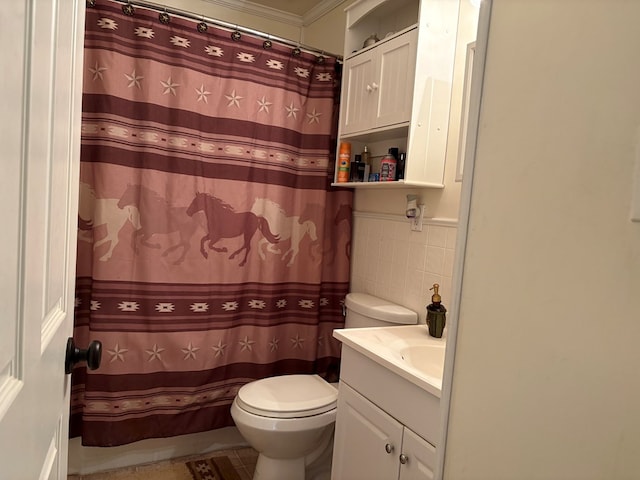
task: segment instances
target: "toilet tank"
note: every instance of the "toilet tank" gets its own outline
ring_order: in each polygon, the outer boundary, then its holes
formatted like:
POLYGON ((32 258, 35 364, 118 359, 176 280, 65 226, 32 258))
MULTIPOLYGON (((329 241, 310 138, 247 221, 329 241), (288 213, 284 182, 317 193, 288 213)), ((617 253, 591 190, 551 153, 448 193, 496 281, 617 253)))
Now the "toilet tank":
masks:
POLYGON ((389 301, 377 297, 362 293, 348 293, 345 299, 346 314, 345 321, 345 328, 376 327, 396 325, 404 325, 417 324, 418 320, 417 313, 404 307, 389 301))

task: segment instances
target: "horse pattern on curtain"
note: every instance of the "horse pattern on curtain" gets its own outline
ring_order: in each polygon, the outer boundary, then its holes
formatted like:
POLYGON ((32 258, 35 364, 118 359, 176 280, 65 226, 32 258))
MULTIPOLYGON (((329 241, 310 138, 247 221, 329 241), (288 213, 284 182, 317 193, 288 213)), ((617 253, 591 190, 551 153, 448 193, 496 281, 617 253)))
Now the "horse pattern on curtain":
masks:
POLYGON ((98 338, 103 344, 103 365, 93 372, 78 366, 73 373, 71 436, 81 436, 83 445, 102 446, 120 445, 144 439, 193 433, 233 425, 228 409, 239 387, 251 380, 279 374, 312 373, 334 379, 339 361, 339 347, 331 331, 342 326, 342 303, 348 288, 352 193, 330 188, 335 152, 336 107, 340 78, 334 58, 319 60, 312 54, 292 55, 292 49, 278 44, 264 49, 262 40, 246 35, 235 41, 228 31, 173 17, 168 24, 159 21, 157 12, 139 8, 127 16, 119 3, 103 0, 87 10, 82 135, 75 338, 80 346, 98 338))

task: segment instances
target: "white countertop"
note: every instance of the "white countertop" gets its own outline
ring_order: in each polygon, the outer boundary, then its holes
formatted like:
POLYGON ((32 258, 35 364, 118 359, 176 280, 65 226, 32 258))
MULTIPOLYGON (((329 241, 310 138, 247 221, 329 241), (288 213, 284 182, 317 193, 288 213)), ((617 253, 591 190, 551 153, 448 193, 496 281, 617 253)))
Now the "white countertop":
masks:
POLYGON ((428 326, 417 325, 363 328, 341 329, 334 330, 334 337, 347 346, 386 368, 417 386, 439 398, 441 393, 446 339, 433 338, 428 333, 428 326))

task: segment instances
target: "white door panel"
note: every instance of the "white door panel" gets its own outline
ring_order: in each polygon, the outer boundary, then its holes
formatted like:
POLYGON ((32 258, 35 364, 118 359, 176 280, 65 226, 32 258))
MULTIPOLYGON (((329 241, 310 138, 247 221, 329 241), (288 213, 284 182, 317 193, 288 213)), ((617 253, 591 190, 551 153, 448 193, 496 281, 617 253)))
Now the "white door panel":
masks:
POLYGON ((342 96, 342 134, 347 134, 372 128, 374 119, 375 108, 377 100, 376 95, 371 85, 375 78, 375 71, 376 67, 373 53, 369 51, 345 61, 344 70, 344 79, 345 90, 342 96))
POLYGON ((415 74, 415 65, 417 42, 417 28, 379 46, 378 84, 377 88, 379 92, 377 105, 375 113, 375 120, 376 126, 391 125, 410 121, 413 96, 413 86, 415 74))
POLYGON ((402 451, 407 459, 406 463, 401 466, 400 473, 400 480, 433 480, 435 477, 434 472, 436 461, 436 452, 435 447, 409 429, 405 428, 403 436, 403 442, 402 451))
POLYGON ((401 451, 403 426, 390 416, 346 384, 341 382, 339 390, 332 470, 332 478, 338 480, 390 480, 397 479, 400 466, 398 455, 401 451))
POLYGON ((74 304, 75 246, 76 237, 84 12, 84 0, 13 0, 4 4, 0 24, 0 40, 3 46, 1 83, 4 106, 0 127, 2 145, 0 259, 3 270, 0 299, 4 308, 0 326, 0 461, 3 479, 66 479, 69 402, 69 377, 64 375, 64 362, 67 337, 71 336, 74 304))

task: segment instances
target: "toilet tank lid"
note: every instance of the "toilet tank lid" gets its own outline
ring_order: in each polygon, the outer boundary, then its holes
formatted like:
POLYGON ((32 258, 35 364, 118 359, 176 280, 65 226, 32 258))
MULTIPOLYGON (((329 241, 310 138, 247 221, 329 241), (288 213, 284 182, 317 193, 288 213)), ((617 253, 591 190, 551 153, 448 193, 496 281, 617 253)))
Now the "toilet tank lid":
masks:
POLYGON ((346 308, 364 316, 391 323, 404 324, 416 324, 418 320, 417 313, 402 306, 386 300, 368 294, 360 293, 350 293, 346 295, 345 304, 346 308))

